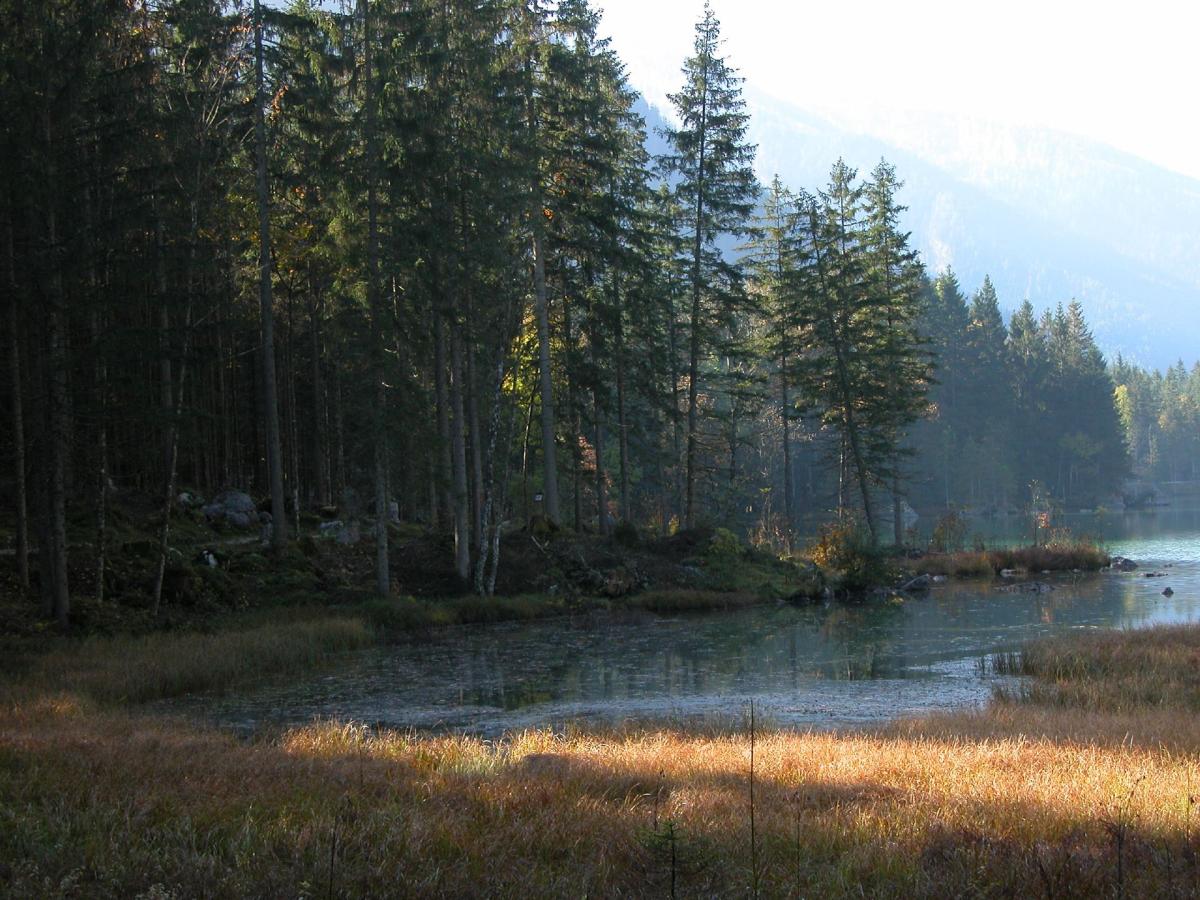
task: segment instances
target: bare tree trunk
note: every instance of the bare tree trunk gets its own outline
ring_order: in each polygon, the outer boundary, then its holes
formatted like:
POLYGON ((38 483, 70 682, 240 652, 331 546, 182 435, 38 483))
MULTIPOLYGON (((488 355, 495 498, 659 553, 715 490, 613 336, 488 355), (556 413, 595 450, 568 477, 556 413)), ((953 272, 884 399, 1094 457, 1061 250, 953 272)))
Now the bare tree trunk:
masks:
POLYGON ((330 482, 327 462, 328 452, 327 448, 325 390, 322 374, 320 327, 320 295, 314 291, 311 296, 309 309, 310 327, 310 356, 313 404, 312 434, 316 501, 318 506, 327 506, 330 502, 330 482))
POLYGON ((174 504, 177 484, 177 467, 180 423, 182 418, 184 390, 188 371, 188 357, 190 353, 192 333, 191 312, 191 299, 189 298, 185 313, 184 340, 175 395, 175 404, 170 421, 167 440, 168 456, 168 466, 165 491, 161 510, 162 520, 159 538, 158 557, 151 612, 157 618, 161 605, 170 530, 170 519, 174 504))
POLYGON ((535 220, 533 235, 535 313, 537 321, 539 352, 539 376, 541 388, 541 416, 544 474, 543 472, 544 509, 546 517, 556 524, 560 519, 559 494, 555 437, 556 427, 550 348, 550 335, 548 301, 545 281, 544 254, 540 222, 541 212, 539 200, 534 211, 535 220))
MULTIPOLYGON (((50 259, 50 291, 46 314, 48 342, 49 420, 48 536, 50 540, 49 555, 43 554, 41 558, 49 563, 49 571, 42 569, 41 576, 50 579, 52 586, 50 597, 53 615, 60 628, 69 628, 70 605, 66 527, 66 494, 65 477, 69 450, 68 395, 68 366, 66 348, 66 308, 62 277, 62 253, 58 243, 57 217, 53 195, 46 204, 46 236, 50 259)), ((44 119, 48 163, 47 182, 50 192, 58 189, 56 168, 52 160, 54 145, 50 114, 47 108, 44 119)))
POLYGON ((379 294, 379 243, 378 232, 377 169, 375 90, 372 72, 372 36, 369 0, 359 0, 363 23, 364 45, 364 79, 366 87, 366 135, 368 230, 367 252, 368 262, 368 297, 373 332, 374 379, 375 383, 374 442, 376 537, 376 591, 381 596, 389 596, 391 589, 388 544, 388 529, 386 404, 387 400, 385 381, 386 364, 383 319, 379 294))
POLYGON ((447 524, 452 523, 454 505, 452 493, 449 390, 447 382, 448 372, 448 352, 445 319, 442 313, 435 307, 433 314, 435 323, 434 358, 434 373, 437 425, 439 441, 437 450, 438 470, 437 482, 441 495, 441 509, 447 518, 447 524))
POLYGON ((784 467, 784 489, 786 534, 785 532, 786 546, 790 553, 794 548, 795 519, 794 514, 794 494, 790 430, 790 402, 787 378, 787 354, 785 350, 781 356, 780 369, 780 391, 782 418, 782 435, 784 467))
POLYGON ((255 28, 256 99, 255 106, 256 183, 257 193, 259 241, 259 289, 261 336, 261 354, 268 469, 272 512, 271 544, 276 551, 283 550, 289 537, 284 492, 278 397, 275 364, 275 347, 271 271, 271 245, 265 119, 265 94, 261 7, 258 0, 254 0, 255 28))
POLYGON ((484 486, 482 436, 481 432, 478 405, 478 386, 474 363, 474 353, 467 349, 466 354, 466 399, 471 455, 471 484, 470 491, 474 543, 478 543, 484 528, 483 502, 484 486))
MULTIPOLYGON (((583 518, 582 505, 582 471, 580 439, 582 433, 575 381, 570 366, 566 371, 567 388, 571 425, 571 446, 573 497, 573 526, 576 531, 581 530, 583 518)), ((562 299, 564 335, 567 346, 574 346, 574 339, 570 304, 565 295, 562 299)))
POLYGON ((603 424, 598 391, 593 390, 593 408, 596 462, 595 467, 595 489, 597 509, 598 533, 605 538, 609 536, 607 488, 603 458, 604 447, 603 440, 603 424))
POLYGON ((628 435, 629 426, 626 415, 625 354, 623 318, 623 312, 620 307, 619 287, 614 276, 613 289, 614 308, 616 312, 615 330, 616 350, 616 394, 617 404, 620 480, 620 512, 622 520, 629 522, 633 520, 630 497, 629 450, 628 435))
MULTIPOLYGON (((668 313, 669 375, 671 382, 671 413, 673 462, 672 466, 673 484, 673 508, 678 521, 682 521, 683 511, 683 495, 681 475, 682 455, 682 438, 680 417, 678 335, 673 293, 669 292, 670 296, 668 313)), ((668 525, 664 519, 664 528, 668 525)))
POLYGON ((450 389, 453 418, 451 436, 454 500, 454 530, 455 566, 458 576, 465 581, 470 577, 470 548, 469 519, 470 507, 467 469, 463 377, 464 368, 462 339, 459 324, 451 323, 451 368, 450 389))
POLYGON ((16 208, 10 203, 6 231, 7 286, 9 293, 8 316, 9 362, 11 393, 13 448, 13 463, 15 490, 16 557, 19 585, 26 590, 30 587, 29 561, 29 525, 27 511, 27 488, 25 446, 26 442, 24 421, 18 304, 18 289, 15 266, 13 214, 16 208))
POLYGON ((96 442, 97 467, 96 510, 97 545, 96 582, 95 594, 97 601, 103 602, 105 595, 105 578, 107 559, 107 525, 108 473, 108 424, 107 369, 102 352, 99 347, 100 335, 99 314, 93 310, 91 326, 93 350, 96 354, 96 359, 94 376, 99 397, 96 442))
POLYGON ((705 168, 707 144, 707 89, 701 100, 701 114, 698 126, 698 166, 692 270, 692 299, 689 342, 689 377, 688 394, 685 525, 690 528, 695 526, 695 488, 698 451, 698 390, 701 314, 701 270, 703 235, 703 218, 705 199, 705 168))

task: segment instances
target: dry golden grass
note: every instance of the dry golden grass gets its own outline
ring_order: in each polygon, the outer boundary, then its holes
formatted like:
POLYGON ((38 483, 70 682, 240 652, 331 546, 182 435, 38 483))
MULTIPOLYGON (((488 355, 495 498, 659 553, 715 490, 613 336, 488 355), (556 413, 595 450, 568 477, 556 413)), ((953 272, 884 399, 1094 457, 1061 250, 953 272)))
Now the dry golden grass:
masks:
MULTIPOLYGON (((751 868, 747 734, 689 735, 670 732, 559 736, 535 731, 492 744, 473 739, 416 737, 321 723, 250 744, 176 723, 120 714, 75 715, 44 711, 6 720, 0 728, 0 850, 11 896, 134 896, 157 885, 177 896, 617 896, 663 896, 671 878, 669 833, 675 833, 675 880, 680 896, 747 895, 755 878, 751 868)), ((1195 755, 1109 744, 1076 744, 1025 737, 984 738, 956 734, 953 720, 943 720, 935 736, 916 729, 873 735, 763 733, 756 742, 755 834, 758 890, 763 896, 967 896, 1100 896, 1117 891, 1117 836, 1121 841, 1123 888, 1130 897, 1191 889, 1196 874, 1189 795, 1200 781, 1195 755)))
POLYGON ((997 658, 1001 668, 1009 667, 1017 674, 1036 676, 1022 688, 1023 698, 1042 703, 1113 712, 1138 712, 1157 708, 1190 712, 1200 711, 1200 627, 1181 625, 1129 631, 1099 631, 1038 642, 1013 657, 997 658))
POLYGON ((1036 573, 1047 571, 1097 571, 1109 564, 1110 556, 1092 541, 1074 539, 1041 546, 1003 549, 929 553, 917 559, 904 562, 904 567, 911 572, 966 578, 992 578, 1005 569, 1021 570, 1036 573))
MULTIPOLYGON (((771 731, 755 735, 754 851, 750 830, 750 737, 744 730, 688 733, 665 729, 604 733, 523 733, 497 742, 381 732, 332 722, 285 730, 248 742, 180 721, 113 710, 97 712, 59 692, 0 712, 0 893, 16 897, 666 896, 702 896, 1077 897, 1196 896, 1200 891, 1194 800, 1200 786, 1200 724, 1176 707, 1118 709, 1003 701, 983 711, 902 722, 873 734, 805 734, 771 731)), ((1080 683, 1107 684, 1148 661, 1163 683, 1179 683, 1200 641, 1200 629, 1164 629, 1056 642, 1035 651, 1080 683)))

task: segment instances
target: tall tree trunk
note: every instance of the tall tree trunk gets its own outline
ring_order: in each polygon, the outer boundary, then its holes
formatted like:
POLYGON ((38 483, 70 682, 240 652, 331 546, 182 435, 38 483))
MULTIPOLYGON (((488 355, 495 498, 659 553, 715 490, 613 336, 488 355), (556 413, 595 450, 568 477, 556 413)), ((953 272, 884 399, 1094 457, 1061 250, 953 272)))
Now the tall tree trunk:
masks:
POLYGON ((470 507, 466 452, 465 417, 463 375, 465 369, 463 357, 463 344, 460 326, 456 322, 451 324, 451 368, 450 389, 453 417, 451 437, 454 499, 454 525, 455 569, 461 580, 466 581, 470 574, 470 542, 469 525, 470 507))
MULTIPOLYGON (((70 602, 68 579, 68 555, 66 531, 66 471, 69 452, 68 393, 68 367, 66 347, 66 306, 62 274, 62 250, 59 246, 55 197, 52 193, 45 205, 47 246, 50 264, 50 289, 46 315, 48 342, 48 402, 49 419, 48 536, 50 540, 49 555, 41 555, 50 568, 41 570, 41 576, 50 580, 52 587, 50 597, 53 615, 60 628, 69 628, 70 602)), ((44 118, 47 161, 47 189, 52 192, 60 189, 53 159, 55 144, 50 114, 47 108, 44 118)))
POLYGON ((598 533, 605 538, 609 536, 609 521, 606 478, 603 460, 604 445, 603 440, 603 420, 598 390, 593 390, 593 407, 596 463, 595 468, 595 492, 596 496, 598 533))
MULTIPOLYGON (((583 518, 582 503, 581 451, 580 438, 582 434, 578 400, 575 380, 570 365, 566 370, 567 389, 571 426, 571 438, 570 445, 572 465, 573 505, 573 526, 576 531, 581 530, 583 518)), ((574 336, 572 324, 571 305, 564 293, 562 300, 564 337, 567 346, 574 346, 574 336)))
POLYGON ((310 358, 313 402, 313 415, 311 424, 313 447, 315 498, 318 506, 327 506, 331 503, 328 461, 325 391, 321 361, 320 317, 321 298, 319 292, 313 290, 310 295, 309 317, 310 321, 310 358))
POLYGON ((478 385, 474 362, 474 354, 468 346, 465 352, 466 360, 466 391, 467 421, 469 428, 471 459, 471 484, 470 489, 472 520, 472 534, 477 545, 484 528, 483 497, 485 491, 483 453, 478 404, 478 385))
POLYGON ((780 393, 782 416, 782 444, 784 464, 784 478, 785 538, 788 551, 794 550, 795 517, 794 508, 794 495, 790 427, 790 402, 787 378, 788 356, 786 350, 781 354, 780 367, 780 393))
POLYGON ((898 474, 894 474, 892 478, 892 519, 894 542, 897 547, 902 547, 904 543, 904 534, 902 508, 902 502, 900 490, 900 479, 898 474))
MULTIPOLYGON (((159 386, 161 415, 164 421, 169 423, 174 407, 174 391, 172 381, 172 365, 170 353, 170 315, 167 300, 169 293, 169 284, 167 270, 167 253, 165 231, 165 226, 160 210, 157 217, 156 263, 159 310, 159 360, 160 382, 159 386)), ((169 438, 164 434, 164 443, 162 447, 162 462, 164 469, 169 466, 170 456, 169 438)))
POLYGON ((9 366, 11 389, 15 521, 16 535, 16 557, 19 585, 26 590, 30 587, 29 561, 29 533, 25 447, 26 441, 25 434, 18 307, 18 288, 15 265, 14 228, 12 217, 15 213, 15 205, 9 204, 9 216, 6 222, 6 284, 9 294, 8 325, 9 366))
POLYGON ((623 319, 624 315, 620 305, 619 286, 616 273, 613 282, 613 307, 615 311, 615 330, 616 352, 615 365, 618 429, 620 480, 620 513, 622 520, 630 523, 633 519, 630 498, 629 448, 628 437, 629 426, 626 415, 625 352, 623 319))
POLYGON ((378 167, 376 128, 375 89, 372 72, 372 36, 369 0, 359 0, 364 33, 364 79, 366 87, 366 144, 368 231, 367 251, 368 263, 368 297, 373 333, 373 372, 375 385, 374 422, 374 486, 376 521, 376 591, 381 596, 388 596, 391 590, 388 542, 388 499, 387 495, 386 368, 384 326, 379 287, 379 253, 377 189, 378 167))
MULTIPOLYGON (((673 484, 673 507, 677 521, 681 521, 684 511, 681 472, 682 460, 682 433, 680 416, 679 363, 678 328, 675 309, 673 288, 668 288, 669 299, 668 320, 669 368, 671 403, 672 442, 673 460, 671 468, 673 484)), ((664 529, 668 525, 664 519, 664 529)))
POLYGON ((454 506, 451 473, 452 468, 451 453, 449 389, 447 382, 449 364, 445 317, 436 305, 433 312, 435 325, 434 348, 434 378, 438 439, 437 457, 438 467, 437 484, 441 498, 440 508, 448 520, 444 523, 452 527, 454 506))
POLYGON ((254 0, 256 89, 255 118, 256 177, 259 241, 259 291, 262 375, 268 473, 272 511, 271 545, 277 551, 282 550, 287 544, 288 528, 284 492, 278 397, 276 380, 274 322, 272 293, 271 248, 265 114, 265 92, 261 6, 258 0, 254 0))
POLYGON ((707 144, 707 91, 705 87, 701 102, 701 116, 697 127, 698 141, 698 161, 692 269, 692 298, 689 343, 689 378, 688 395, 685 523, 689 529, 695 525, 695 488, 698 451, 698 389, 702 300, 701 278, 702 270, 703 222, 705 199, 705 168, 707 144))
POLYGON ((537 321, 539 356, 539 377, 541 388, 541 416, 544 471, 543 475, 544 511, 547 518, 557 524, 560 519, 559 493, 555 437, 556 429, 550 346, 549 308, 545 280, 544 248, 541 233, 541 202, 539 198, 533 213, 535 218, 532 237, 533 255, 535 314, 537 321))

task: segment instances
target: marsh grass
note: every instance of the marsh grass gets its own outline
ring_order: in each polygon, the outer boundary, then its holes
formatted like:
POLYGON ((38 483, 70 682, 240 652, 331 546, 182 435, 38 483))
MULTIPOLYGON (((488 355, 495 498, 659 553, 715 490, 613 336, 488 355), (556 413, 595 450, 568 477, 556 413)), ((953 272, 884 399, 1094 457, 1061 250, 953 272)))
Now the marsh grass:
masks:
POLYGON ((28 661, 23 671, 7 687, 16 698, 48 694, 73 695, 102 704, 142 703, 202 691, 221 691, 256 679, 312 670, 339 654, 371 645, 376 637, 361 619, 330 617, 293 622, 277 621, 267 625, 213 633, 154 633, 143 636, 94 637, 60 642, 28 661))
POLYGON ((1200 628, 1184 625, 1124 631, 1098 631, 1039 641, 1020 652, 992 660, 997 672, 1034 677, 1017 689, 1022 699, 1038 703, 1112 712, 1125 712, 1167 708, 1192 713, 1200 710, 1200 628))
POLYGON ((1002 549, 931 553, 914 560, 904 561, 903 566, 911 572, 962 578, 994 578, 1004 570, 1017 570, 1031 573, 1072 571, 1095 572, 1110 564, 1110 556, 1103 548, 1089 539, 1063 539, 1049 545, 1002 549))
POLYGON ((1064 744, 1021 736, 975 741, 943 721, 940 733, 802 734, 760 730, 755 735, 755 830, 749 829, 747 795, 749 740, 744 731, 700 735, 658 730, 563 735, 540 731, 513 734, 499 742, 383 732, 322 722, 247 744, 218 733, 120 713, 70 717, 47 712, 0 724, 0 851, 12 896, 135 896, 155 888, 174 896, 665 896, 673 879, 679 896, 747 896, 755 885, 760 896, 919 896, 1045 896, 1044 869, 1058 897, 1114 895, 1120 874, 1129 897, 1189 893, 1193 847, 1185 840, 1188 786, 1196 777, 1194 757, 1126 746, 1064 744), (1121 828, 1120 856, 1112 835, 1121 828))

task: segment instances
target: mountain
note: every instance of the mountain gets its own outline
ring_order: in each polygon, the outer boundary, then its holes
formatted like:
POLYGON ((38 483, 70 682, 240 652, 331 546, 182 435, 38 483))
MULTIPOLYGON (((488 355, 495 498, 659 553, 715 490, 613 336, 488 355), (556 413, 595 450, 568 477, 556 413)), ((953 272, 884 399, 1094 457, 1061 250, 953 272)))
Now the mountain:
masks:
MULTIPOLYGON (((989 273, 1008 312, 1028 297, 1038 309, 1079 299, 1101 347, 1112 357, 1117 354, 1160 369, 1181 358, 1191 362, 1200 356, 1200 182, 1092 141, 1047 130, 999 125, 960 117, 891 112, 853 117, 841 112, 803 110, 748 88, 745 95, 751 116, 750 139, 758 145, 758 170, 764 183, 777 172, 790 187, 814 190, 825 185, 831 164, 840 156, 865 176, 882 156, 894 164, 906 184, 900 198, 909 208, 905 224, 930 271, 952 266, 965 290, 973 291, 989 273)), ((659 111, 646 105, 642 110, 652 131, 667 121, 659 111)))

